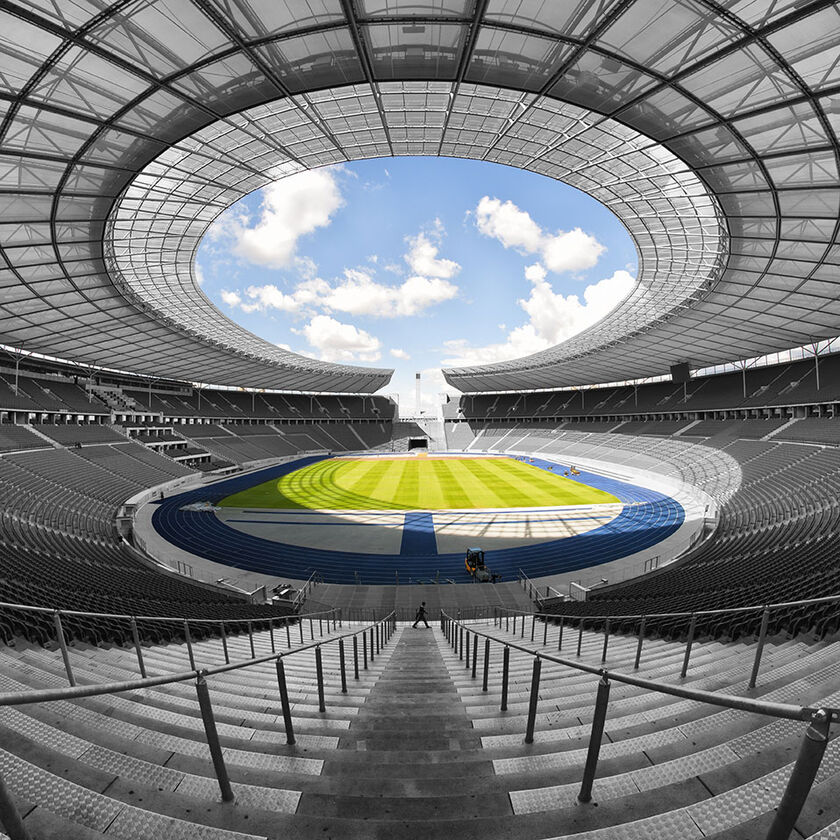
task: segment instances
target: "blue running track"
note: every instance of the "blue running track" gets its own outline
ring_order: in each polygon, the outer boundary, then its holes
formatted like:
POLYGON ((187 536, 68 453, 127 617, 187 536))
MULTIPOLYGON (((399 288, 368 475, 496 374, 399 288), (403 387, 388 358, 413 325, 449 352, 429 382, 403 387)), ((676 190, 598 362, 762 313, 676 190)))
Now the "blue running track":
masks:
MULTIPOLYGON (((281 577, 304 579, 317 569, 328 583, 355 583, 357 572, 363 584, 393 584, 397 572, 401 580, 439 577, 469 583, 462 554, 437 554, 431 513, 407 511, 400 554, 371 554, 308 548, 267 540, 230 528, 212 513, 184 511, 179 508, 194 501, 217 502, 233 493, 298 470, 325 457, 315 455, 183 493, 158 502, 151 524, 164 539, 187 552, 229 566, 281 577)), ((684 510, 678 502, 663 493, 584 471, 575 479, 615 495, 626 506, 615 520, 584 534, 539 544, 486 552, 487 567, 507 580, 515 579, 519 569, 532 578, 600 565, 650 547, 674 533, 684 521, 684 510)), ((528 459, 534 466, 559 472, 569 469, 553 461, 528 459)))

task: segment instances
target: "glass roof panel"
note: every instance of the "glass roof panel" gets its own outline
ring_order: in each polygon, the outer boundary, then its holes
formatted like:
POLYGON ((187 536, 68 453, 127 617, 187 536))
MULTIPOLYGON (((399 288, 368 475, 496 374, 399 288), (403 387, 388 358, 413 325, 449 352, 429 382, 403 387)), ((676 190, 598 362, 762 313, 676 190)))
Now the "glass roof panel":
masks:
POLYGON ((620 0, 565 0, 561 2, 554 0, 489 0, 485 16, 488 21, 499 21, 521 27, 574 37, 581 37, 590 29, 594 22, 601 19, 619 5, 620 0))
POLYGON ((285 353, 245 333, 203 300, 190 274, 191 258, 202 232, 217 213, 244 192, 307 167, 382 154, 453 154, 519 166, 579 185, 612 208, 636 238, 641 282, 623 305, 589 331, 531 358, 446 373, 451 382, 469 390, 612 381, 662 373, 670 359, 712 364, 840 333, 840 309, 818 305, 818 286, 837 275, 824 246, 837 239, 840 6, 817 0, 606 0, 494 0, 476 6, 466 0, 132 0, 8 0, 0 13, 0 114, 4 115, 0 140, 0 257, 19 273, 0 273, 5 295, 18 308, 0 312, 3 342, 33 341, 47 354, 90 362, 101 353, 121 369, 191 378, 213 370, 220 384, 372 390, 387 382, 388 371, 331 365, 285 353), (726 270, 728 233, 736 236, 739 261, 726 270), (106 226, 104 217, 116 195, 120 198, 106 226), (111 276, 98 260, 104 248, 111 276))
POLYGON ((782 53, 795 72, 814 90, 820 90, 840 83, 840 9, 835 5, 830 5, 822 9, 770 34, 767 40, 782 53))
POLYGON ((743 30, 705 5, 691 0, 637 0, 600 36, 600 42, 624 56, 662 73, 669 73, 703 58, 722 45, 743 34, 743 30))
POLYGON ((279 33, 344 20, 340 0, 209 0, 222 15, 228 15, 243 37, 248 40, 263 39, 279 33))

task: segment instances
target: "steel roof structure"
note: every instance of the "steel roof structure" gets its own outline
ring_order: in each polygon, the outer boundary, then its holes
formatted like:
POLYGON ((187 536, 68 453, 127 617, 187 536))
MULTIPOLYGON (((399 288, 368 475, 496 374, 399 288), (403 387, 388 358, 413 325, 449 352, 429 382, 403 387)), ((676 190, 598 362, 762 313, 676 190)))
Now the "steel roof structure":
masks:
POLYGON ((448 381, 464 391, 525 389, 616 381, 661 374, 679 360, 700 367, 761 354, 840 334, 840 183, 840 6, 831 0, 207 0, 7 0, 0 10, 0 343, 75 361, 213 384, 302 390, 371 392, 386 384, 392 371, 319 362, 278 348, 231 322, 203 295, 193 275, 194 251, 211 221, 238 198, 271 181, 314 166, 383 155, 450 155, 482 159, 529 169, 580 187, 612 209, 632 233, 639 255, 638 286, 607 318, 567 342, 521 360, 445 371, 448 381))

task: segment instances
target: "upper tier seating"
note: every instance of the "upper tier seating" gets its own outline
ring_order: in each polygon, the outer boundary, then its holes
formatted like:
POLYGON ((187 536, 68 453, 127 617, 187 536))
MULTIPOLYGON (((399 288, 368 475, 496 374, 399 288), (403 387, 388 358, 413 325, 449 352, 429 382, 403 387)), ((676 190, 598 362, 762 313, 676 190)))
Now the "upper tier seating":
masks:
POLYGON ((390 421, 394 415, 394 403, 385 397, 375 396, 362 397, 325 395, 309 396, 296 394, 258 393, 251 394, 226 390, 203 389, 199 392, 167 392, 125 388, 124 393, 134 401, 141 409, 163 414, 165 418, 183 418, 200 417, 223 418, 234 422, 250 419, 259 419, 277 422, 292 420, 332 420, 361 419, 390 421))
POLYGON ((631 386, 612 386, 582 390, 512 394, 463 395, 456 405, 447 406, 447 418, 489 421, 513 420, 521 418, 562 417, 578 418, 590 416, 597 422, 599 417, 618 417, 630 415, 665 415, 698 411, 771 409, 775 406, 797 406, 810 404, 840 402, 840 353, 819 358, 820 376, 818 389, 814 359, 808 359, 779 365, 751 368, 745 373, 737 372, 694 378, 685 386, 670 381, 631 386))
POLYGON ((0 375, 0 410, 17 410, 35 413, 48 412, 63 412, 75 414, 108 414, 108 408, 97 399, 89 396, 84 389, 73 382, 53 378, 31 377, 21 374, 18 378, 18 395, 14 393, 14 374, 5 373, 0 375))

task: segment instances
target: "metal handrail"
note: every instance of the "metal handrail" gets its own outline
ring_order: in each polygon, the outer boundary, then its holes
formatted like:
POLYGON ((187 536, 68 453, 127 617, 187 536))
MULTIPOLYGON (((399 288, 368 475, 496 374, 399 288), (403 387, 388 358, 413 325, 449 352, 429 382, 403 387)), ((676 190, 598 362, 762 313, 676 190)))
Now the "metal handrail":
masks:
MULTIPOLYGON (((480 631, 470 626, 469 633, 494 641, 543 660, 609 679, 685 699, 694 700, 733 709, 794 720, 809 720, 820 708, 830 714, 832 720, 840 720, 840 709, 826 709, 822 707, 804 707, 764 701, 658 682, 567 659, 543 652, 534 650, 480 631)), ((447 619, 452 621, 459 626, 467 626, 444 613, 447 619)))
MULTIPOLYGON (((524 589, 532 601, 535 600, 534 596, 535 592, 538 598, 539 596, 540 586, 534 583, 534 582, 520 567, 517 571, 518 581, 522 583, 524 589)), ((557 597, 565 597, 555 588, 546 584, 545 587, 547 593, 549 590, 553 591, 557 597)))
POLYGON ((149 616, 93 612, 51 607, 43 607, 5 602, 0 602, 0 609, 12 609, 24 611, 43 613, 52 615, 58 612, 62 615, 107 619, 118 619, 146 621, 175 622, 182 622, 187 620, 191 623, 204 623, 218 625, 221 621, 226 624, 245 623, 257 623, 290 618, 299 619, 322 616, 334 612, 339 608, 333 608, 305 614, 285 614, 237 619, 238 618, 187 618, 183 616, 149 616))
POLYGON ((323 583, 323 577, 319 571, 315 570, 310 575, 302 587, 300 588, 292 602, 292 606, 296 609, 300 607, 311 592, 317 583, 323 583))
POLYGON ((702 610, 659 613, 645 613, 624 615, 606 614, 585 614, 542 613, 512 608, 498 607, 497 609, 508 613, 557 619, 558 618, 596 620, 621 620, 662 618, 700 616, 746 612, 757 610, 816 605, 840 600, 840 594, 810 599, 736 607, 702 610))
MULTIPOLYGON (((708 691, 654 681, 536 651, 478 630, 442 612, 441 630, 461 660, 466 657, 466 667, 470 668, 470 633, 472 633, 472 679, 477 677, 478 637, 485 638, 483 692, 488 691, 488 673, 491 641, 503 645, 503 660, 500 710, 507 711, 510 649, 519 650, 533 657, 533 664, 525 738, 525 744, 533 743, 542 664, 543 660, 558 664, 599 677, 591 732, 578 801, 585 804, 590 801, 605 726, 611 680, 652 691, 719 707, 785 719, 806 721, 810 723, 801 743, 800 752, 768 833, 765 840, 788 840, 813 784, 828 742, 830 725, 840 719, 840 709, 829 707, 803 707, 708 691)), ((693 615, 682 672, 685 678, 696 616, 693 615)), ((608 618, 601 662, 605 661, 609 628, 608 618)), ((765 631, 768 611, 765 607, 763 626, 765 631)), ((532 621, 531 636, 532 642, 535 617, 532 621)), ((522 615, 522 635, 526 616, 522 615)), ((578 657, 581 650, 578 638, 578 657)))
POLYGON ((52 689, 36 689, 24 692, 12 692, 0 693, 0 707, 63 700, 69 700, 137 690, 184 681, 202 675, 206 677, 234 671, 268 662, 319 647, 323 644, 328 644, 353 637, 392 620, 392 614, 359 629, 330 637, 324 640, 312 641, 288 650, 263 655, 236 662, 205 668, 198 668, 151 677, 133 680, 72 686, 52 689))
MULTIPOLYGON (((353 638, 353 665, 354 679, 359 681, 359 665, 358 636, 361 635, 365 670, 390 639, 396 627, 394 612, 377 621, 360 629, 321 640, 311 642, 291 649, 276 653, 272 624, 270 625, 272 653, 261 656, 254 656, 253 635, 250 634, 252 658, 230 664, 226 640, 222 635, 226 664, 207 668, 194 668, 193 651, 187 628, 187 642, 192 668, 188 671, 147 678, 137 644, 142 679, 80 686, 75 686, 61 632, 62 651, 71 686, 60 689, 41 689, 0 694, 0 707, 50 701, 69 700, 142 689, 195 679, 196 693, 211 759, 219 786, 223 803, 234 803, 235 796, 227 770, 206 681, 206 677, 275 661, 276 671, 287 744, 292 745, 296 742, 283 661, 285 657, 311 649, 315 650, 316 674, 320 713, 326 712, 321 645, 338 642, 342 694, 348 693, 344 641, 353 638), (370 636, 368 651, 368 631, 370 636)), ((11 840, 31 840, 29 833, 0 773, 0 819, 11 840)), ((302 623, 298 622, 303 640, 302 623)))

